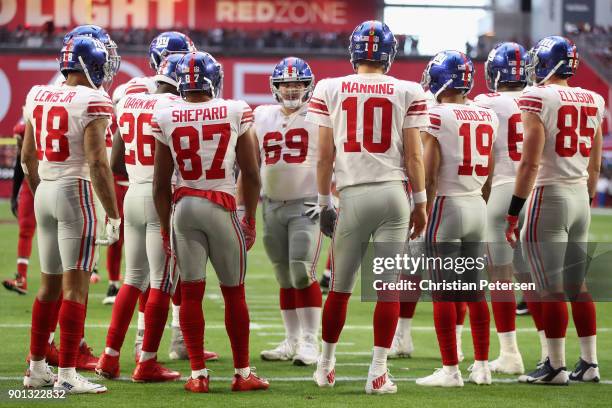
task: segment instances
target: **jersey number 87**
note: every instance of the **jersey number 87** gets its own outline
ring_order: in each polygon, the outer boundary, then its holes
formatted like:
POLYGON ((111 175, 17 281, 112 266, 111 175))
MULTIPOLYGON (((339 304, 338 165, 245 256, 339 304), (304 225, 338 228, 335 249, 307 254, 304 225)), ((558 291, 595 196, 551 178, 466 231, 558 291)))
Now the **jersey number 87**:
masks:
POLYGON ((201 178, 204 172, 205 178, 209 180, 225 178, 225 169, 222 168, 231 135, 230 123, 217 124, 203 125, 200 131, 192 126, 185 126, 176 128, 172 133, 172 142, 181 176, 184 180, 197 180, 201 178), (200 147, 200 138, 205 142, 213 141, 215 135, 219 135, 219 141, 210 168, 204 171, 203 170, 201 157, 199 153, 200 147), (187 145, 183 147, 183 141, 187 141, 187 145))

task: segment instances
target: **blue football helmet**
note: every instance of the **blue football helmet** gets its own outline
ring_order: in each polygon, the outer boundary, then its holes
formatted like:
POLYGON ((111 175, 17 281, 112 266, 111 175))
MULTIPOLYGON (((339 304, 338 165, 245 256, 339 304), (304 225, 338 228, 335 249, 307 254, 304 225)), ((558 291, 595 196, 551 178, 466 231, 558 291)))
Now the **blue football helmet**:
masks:
POLYGON ((579 61, 579 57, 576 46, 572 41, 560 36, 549 36, 539 41, 532 49, 529 56, 529 63, 527 67, 527 74, 535 84, 539 84, 547 80, 553 75, 558 75, 564 78, 568 78, 575 74, 579 61))
POLYGON ((79 36, 91 37, 96 39, 103 43, 107 49, 112 70, 116 75, 119 70, 121 59, 117 51, 117 46, 105 29, 96 25, 88 24, 86 25, 81 25, 76 27, 65 35, 63 41, 63 46, 65 46, 71 38, 79 36))
POLYGON ((309 65, 302 59, 294 57, 287 57, 282 60, 276 65, 270 78, 270 88, 277 102, 289 109, 295 109, 299 108, 308 102, 314 88, 314 76, 309 65), (304 83, 304 89, 292 89, 283 97, 280 90, 280 84, 288 82, 300 82, 304 83))
POLYGON ((197 51, 191 39, 184 34, 174 31, 167 31, 169 32, 164 32, 156 36, 150 44, 149 51, 150 65, 152 69, 157 70, 164 57, 174 53, 183 54, 197 51))
POLYGON ((485 63, 485 77, 487 86, 492 92, 496 92, 499 84, 517 84, 525 86, 527 83, 526 64, 527 60, 527 53, 524 47, 519 44, 512 42, 498 43, 491 51, 485 63))
POLYGON ((463 53, 458 51, 448 50, 437 53, 428 64, 423 74, 421 84, 424 88, 428 88, 434 95, 437 101, 438 95, 447 89, 453 89, 460 90, 463 95, 467 95, 471 90, 473 86, 475 69, 473 63, 469 57, 463 53))
POLYGON ((97 89, 105 82, 111 82, 114 74, 111 68, 108 52, 104 44, 95 38, 83 36, 72 37, 62 49, 60 55, 60 72, 66 77, 69 72, 83 72, 92 86, 97 89))
POLYGON ((183 58, 184 54, 168 54, 162 61, 157 70, 156 74, 154 78, 157 83, 162 82, 170 84, 178 88, 178 83, 176 73, 176 67, 180 60, 183 58))
POLYGON ((223 71, 221 65, 217 62, 213 56, 205 52, 192 52, 183 55, 181 59, 176 66, 176 74, 178 82, 178 90, 183 97, 186 92, 195 91, 208 91, 213 98, 219 97, 222 88, 223 78, 223 71))
POLYGON ((379 62, 383 64, 385 74, 389 70, 397 52, 397 42, 393 34, 387 25, 379 21, 371 20, 362 23, 356 27, 351 35, 349 50, 353 67, 356 70, 359 61, 368 61, 379 62))

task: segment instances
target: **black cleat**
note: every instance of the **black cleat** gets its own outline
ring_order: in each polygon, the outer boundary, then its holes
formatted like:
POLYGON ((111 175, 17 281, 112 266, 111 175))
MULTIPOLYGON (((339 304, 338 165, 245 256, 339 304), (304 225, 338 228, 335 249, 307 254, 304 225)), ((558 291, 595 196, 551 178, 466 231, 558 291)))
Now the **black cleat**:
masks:
POLYGON ((569 378, 571 381, 590 382, 594 382, 599 383, 600 379, 598 364, 588 363, 580 357, 574 368, 573 372, 570 373, 569 378))
POLYGON ((106 295, 107 296, 103 299, 102 303, 106 305, 110 304, 110 305, 114 304, 115 300, 116 297, 119 291, 119 285, 114 285, 116 284, 110 283, 106 295))
POLYGON ((526 375, 526 383, 532 384, 553 385, 569 385, 569 378, 565 367, 561 367, 556 369, 551 366, 549 357, 547 358, 539 368, 532 372, 526 375))
POLYGON ((530 314, 528 309, 527 306, 526 302, 522 301, 516 304, 516 315, 528 315, 530 314))
POLYGON ((323 275, 320 280, 319 284, 322 292, 323 293, 325 294, 329 292, 330 288, 330 277, 323 274, 323 275))

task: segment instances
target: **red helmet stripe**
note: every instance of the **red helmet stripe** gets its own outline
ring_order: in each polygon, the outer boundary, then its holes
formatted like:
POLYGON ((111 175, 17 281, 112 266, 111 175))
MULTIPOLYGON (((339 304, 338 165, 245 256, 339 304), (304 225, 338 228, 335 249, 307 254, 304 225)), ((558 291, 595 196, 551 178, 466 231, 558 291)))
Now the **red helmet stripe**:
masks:
POLYGON ((368 59, 372 60, 373 56, 374 34, 374 31, 375 24, 376 23, 372 22, 370 28, 368 40, 368 59))
POLYGON ((195 54, 192 54, 189 64, 189 68, 190 80, 189 87, 190 89, 195 87, 195 80, 194 82, 195 76, 194 77, 195 72, 195 68, 194 70, 195 64, 195 54))
POLYGON ((520 79, 520 68, 521 64, 520 49, 518 45, 518 43, 515 47, 515 51, 516 69, 516 73, 515 78, 518 82, 520 79))
POLYGON ((68 57, 72 47, 73 42, 73 38, 71 38, 68 42, 66 46, 66 49, 64 55, 64 61, 63 61, 65 70, 67 68, 68 68, 69 59, 68 57))
POLYGON ((464 61, 465 69, 464 83, 464 87, 468 88, 468 80, 470 72, 470 68, 468 62, 467 57, 465 54, 461 53, 461 55, 464 61))
POLYGON ((292 63, 293 59, 292 58, 288 58, 287 65, 288 63, 287 72, 289 77, 291 77, 292 71, 292 63))

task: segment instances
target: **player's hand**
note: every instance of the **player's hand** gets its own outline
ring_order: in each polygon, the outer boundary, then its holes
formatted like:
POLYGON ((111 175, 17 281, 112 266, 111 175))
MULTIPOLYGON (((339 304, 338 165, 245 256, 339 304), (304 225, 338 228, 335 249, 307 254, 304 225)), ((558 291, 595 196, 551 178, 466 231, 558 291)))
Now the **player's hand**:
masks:
POLYGON ((18 201, 17 197, 11 197, 10 203, 11 205, 11 210, 14 216, 17 217, 18 217, 18 201))
POLYGON ((173 255, 171 247, 170 236, 169 232, 165 230, 162 228, 160 231, 162 239, 162 243, 164 252, 166 256, 171 258, 173 255))
POLYGON ((322 208, 318 203, 314 202, 305 202, 304 205, 309 208, 301 215, 303 215, 308 217, 312 220, 316 220, 320 215, 322 210, 322 208))
POLYGON ((319 221, 320 225, 320 229, 323 234, 331 238, 333 235, 336 222, 337 216, 336 210, 332 207, 325 206, 321 209, 319 221))
POLYGON ((119 240, 120 234, 120 230, 121 220, 120 218, 116 219, 108 218, 107 216, 106 221, 105 229, 106 233, 106 239, 99 239, 95 241, 97 245, 109 246, 113 244, 119 240))
POLYGON ((420 204, 416 204, 411 214, 410 218, 409 231, 411 231, 410 239, 412 240, 422 235, 422 234, 426 227, 427 223, 427 215, 425 203, 420 204))
POLYGON ((515 249, 518 239, 519 241, 519 228, 518 230, 519 216, 506 215, 506 226, 505 233, 506 239, 511 246, 515 249))
POLYGON ((246 246, 247 250, 250 250, 253 245, 254 245, 256 237, 256 222, 254 217, 248 217, 244 216, 241 221, 241 227, 243 232, 245 236, 246 246))
POLYGON ((245 216, 245 206, 243 205, 238 205, 236 211, 237 216, 239 220, 242 220, 245 216))

